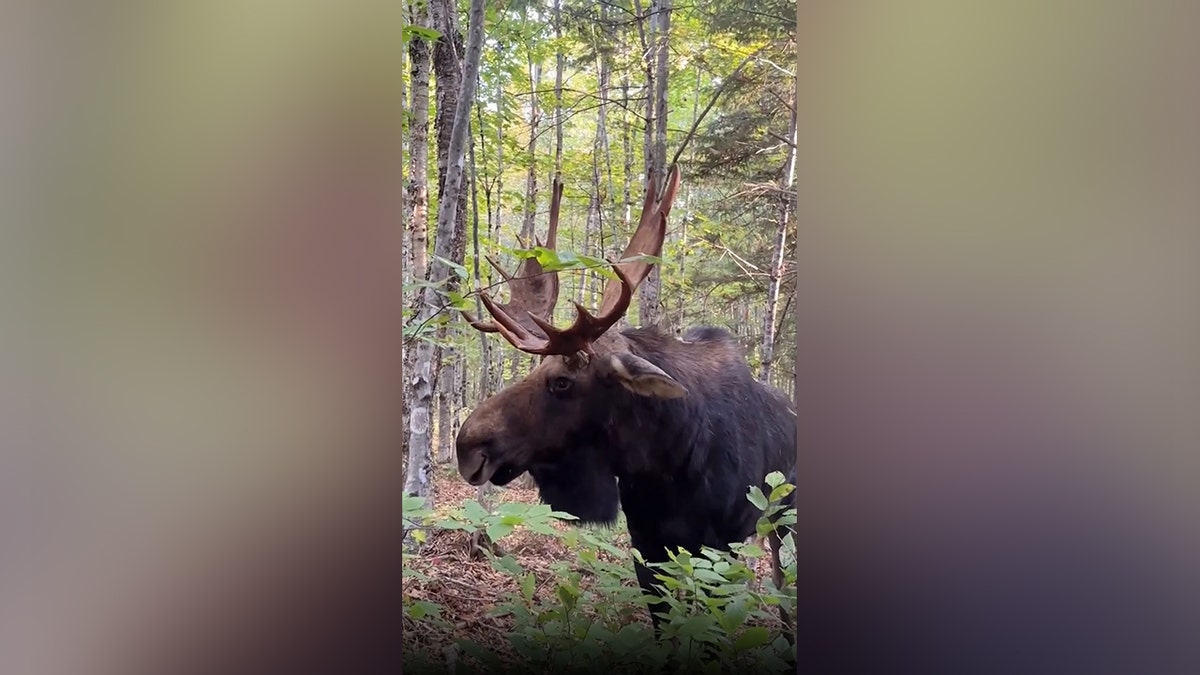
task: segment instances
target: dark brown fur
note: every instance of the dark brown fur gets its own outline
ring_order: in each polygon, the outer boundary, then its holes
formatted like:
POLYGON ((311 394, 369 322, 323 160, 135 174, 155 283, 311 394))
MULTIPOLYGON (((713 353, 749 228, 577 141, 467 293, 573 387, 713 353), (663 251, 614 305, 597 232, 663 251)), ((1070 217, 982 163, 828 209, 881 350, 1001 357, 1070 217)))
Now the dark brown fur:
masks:
MULTIPOLYGON (((688 330, 681 339, 653 328, 612 331, 597 341, 591 358, 549 356, 525 379, 483 402, 463 425, 456 443, 460 470, 469 481, 505 484, 527 470, 533 475, 544 500, 557 509, 573 513, 586 522, 613 522, 618 506, 625 512, 633 546, 650 562, 667 561, 666 551, 682 547, 694 552, 705 546, 723 549, 752 535, 761 513, 745 498, 750 485, 763 486, 764 475, 778 470, 791 477, 795 460, 795 416, 785 396, 755 381, 733 336, 720 328, 702 327, 688 330), (633 392, 624 380, 644 362, 656 367, 687 394, 675 397, 633 392), (564 378, 571 381, 566 390, 557 390, 564 378)), ((652 572, 638 564, 638 580, 647 592, 655 592, 652 572)))

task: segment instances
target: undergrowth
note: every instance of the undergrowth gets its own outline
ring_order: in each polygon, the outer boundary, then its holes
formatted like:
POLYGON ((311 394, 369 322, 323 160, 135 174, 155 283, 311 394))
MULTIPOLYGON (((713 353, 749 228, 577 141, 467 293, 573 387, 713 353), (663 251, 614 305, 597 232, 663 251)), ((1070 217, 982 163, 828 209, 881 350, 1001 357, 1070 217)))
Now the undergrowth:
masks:
MULTIPOLYGON (((770 555, 755 543, 731 543, 732 554, 713 549, 675 552, 667 563, 651 563, 669 608, 661 616, 663 636, 657 640, 649 626, 636 620, 649 600, 637 585, 633 563, 641 554, 613 545, 612 529, 583 527, 555 529, 554 522, 576 520, 543 504, 503 503, 493 512, 472 499, 443 517, 425 509, 421 498, 405 497, 404 525, 419 543, 428 529, 457 530, 472 534, 485 533, 488 540, 499 543, 520 528, 560 540, 574 557, 554 563, 553 594, 536 594, 537 579, 511 555, 480 548, 494 569, 517 580, 516 588, 491 610, 494 615, 512 617, 513 629, 506 637, 517 659, 461 638, 439 655, 419 649, 405 649, 405 669, 411 673, 505 673, 509 672, 604 673, 698 672, 708 674, 740 672, 792 673, 795 669, 794 647, 780 630, 766 627, 776 623, 780 604, 794 618, 796 569, 793 539, 783 536, 784 588, 776 588, 770 578, 758 580, 746 560, 770 555)), ((756 529, 761 537, 773 529, 768 519, 776 514, 783 533, 795 523, 795 508, 784 509, 780 501, 795 489, 776 471, 765 478, 771 494, 751 486, 746 497, 763 512, 756 529)), ((451 632, 454 628, 437 603, 405 596, 405 618, 451 632)), ((406 563, 404 579, 424 578, 406 563)))

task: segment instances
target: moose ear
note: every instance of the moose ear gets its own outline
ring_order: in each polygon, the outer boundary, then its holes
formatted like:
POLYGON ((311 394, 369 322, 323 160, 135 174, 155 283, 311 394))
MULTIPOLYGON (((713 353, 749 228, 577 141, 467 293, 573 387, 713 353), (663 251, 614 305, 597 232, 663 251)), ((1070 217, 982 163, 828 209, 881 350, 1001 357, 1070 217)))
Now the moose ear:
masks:
POLYGON ((609 361, 614 377, 628 390, 640 396, 663 398, 679 398, 687 395, 687 389, 661 369, 648 361, 632 353, 626 352, 609 356, 609 361))

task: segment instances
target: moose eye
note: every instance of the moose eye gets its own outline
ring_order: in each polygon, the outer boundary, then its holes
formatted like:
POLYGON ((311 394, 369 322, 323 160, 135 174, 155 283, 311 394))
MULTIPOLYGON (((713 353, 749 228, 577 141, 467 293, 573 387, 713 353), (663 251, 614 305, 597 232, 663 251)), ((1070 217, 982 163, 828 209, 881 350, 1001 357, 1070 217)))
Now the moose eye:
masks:
POLYGON ((573 384, 573 382, 569 377, 560 376, 550 379, 549 388, 551 392, 560 394, 569 390, 573 384))

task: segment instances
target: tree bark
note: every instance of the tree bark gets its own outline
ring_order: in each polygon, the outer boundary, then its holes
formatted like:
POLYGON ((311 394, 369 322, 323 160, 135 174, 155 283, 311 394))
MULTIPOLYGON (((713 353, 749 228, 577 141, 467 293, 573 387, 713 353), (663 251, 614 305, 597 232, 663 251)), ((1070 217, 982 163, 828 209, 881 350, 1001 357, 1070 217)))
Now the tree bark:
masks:
MULTIPOLYGON (((409 46, 412 82, 411 89, 412 110, 409 129, 409 168, 408 201, 410 205, 407 259, 412 280, 428 278, 427 260, 428 212, 429 91, 431 64, 430 59, 431 51, 429 43, 423 38, 414 36, 409 46)), ((402 422, 408 429, 411 422, 409 418, 413 409, 413 389, 405 387, 402 422)), ((405 372, 415 372, 415 350, 409 348, 404 355, 405 372)), ((418 289, 404 299, 407 307, 416 307, 423 293, 418 289)), ((428 26, 428 17, 413 16, 413 20, 419 20, 428 26)))
MULTIPOLYGON (((500 226, 503 189, 503 179, 505 168, 503 149, 504 149, 504 123, 497 123, 496 142, 497 171, 495 186, 495 214, 493 218, 490 197, 488 203, 488 227, 489 239, 494 243, 498 241, 497 233, 500 226)), ((506 355, 506 351, 500 348, 497 352, 495 368, 492 373, 491 380, 487 388, 488 393, 497 391, 501 388, 506 355)), ((496 87, 496 102, 502 101, 504 96, 504 89, 502 84, 498 83, 496 87)), ((477 309, 482 317, 482 307, 477 304, 477 309)))
MULTIPOLYGON (((651 0, 646 45, 647 101, 647 120, 645 138, 646 178, 656 184, 665 176, 667 105, 667 90, 669 63, 668 42, 671 8, 670 0, 651 0)), ((654 265, 639 288, 639 322, 645 326, 657 324, 661 317, 661 288, 660 265, 654 265)))
MULTIPOLYGON (((433 69, 436 80, 436 113, 435 126, 437 130, 438 203, 444 195, 452 121, 463 84, 463 38, 458 24, 457 5, 453 0, 430 0, 431 19, 434 28, 442 32, 441 37, 434 43, 432 53, 433 69)), ((460 191, 456 204, 456 225, 449 258, 459 265, 463 263, 465 244, 467 196, 465 191, 460 191)), ((457 278, 450 278, 449 289, 457 290, 457 278)))
MULTIPOLYGON (((479 227, 478 170, 475 153, 475 146, 473 142, 469 148, 470 162, 472 220, 473 281, 477 290, 481 287, 480 262, 481 254, 479 242, 479 227)), ((489 395, 488 389, 491 385, 490 345, 487 334, 480 331, 475 331, 478 335, 480 350, 481 370, 479 380, 479 391, 476 399, 481 401, 489 395)), ((484 316, 483 305, 477 292, 475 298, 476 307, 475 312, 478 317, 484 316)), ((482 124, 480 124, 480 144, 486 153, 486 146, 483 141, 482 124)), ((490 221, 490 203, 488 216, 490 221)))
POLYGON ((538 193, 537 168, 536 156, 537 150, 538 129, 541 116, 538 89, 541 79, 541 63, 530 60, 530 93, 529 140, 527 146, 528 159, 529 163, 527 178, 524 215, 521 230, 521 236, 527 246, 533 246, 533 234, 535 226, 536 204, 538 193))
MULTIPOLYGON (((483 41, 484 0, 472 0, 469 15, 469 26, 462 84, 454 113, 447 155, 446 178, 438 210, 434 260, 430 266, 429 279, 434 284, 445 283, 450 275, 450 268, 447 262, 451 254, 466 153, 466 141, 478 77, 483 41)), ((406 494, 422 496, 432 505, 431 482, 429 478, 430 440, 429 422, 433 391, 431 370, 435 360, 437 348, 435 343, 421 339, 417 344, 414 384, 414 403, 410 427, 408 469, 404 489, 406 494)), ((427 288, 423 294, 421 320, 430 320, 439 310, 438 294, 427 288)))
MULTIPOLYGON (((622 208, 622 223, 623 231, 630 233, 632 201, 631 187, 634 180, 633 171, 632 125, 629 118, 629 75, 622 73, 622 100, 623 104, 622 127, 623 171, 622 208)), ((613 254, 619 255, 619 251, 613 254)))
MULTIPOLYGON (((436 84, 436 107, 435 126, 437 133, 438 203, 444 198, 450 140, 456 106, 461 92, 463 75, 462 68, 463 49, 461 32, 458 25, 457 4, 452 0, 432 0, 430 4, 431 22, 443 34, 433 44, 432 61, 436 84)), ((455 381, 441 376, 461 357, 452 347, 443 347, 437 351, 432 372, 437 392, 437 440, 435 457, 439 459, 445 455, 445 446, 451 443, 450 428, 455 381)), ((462 265, 465 253, 466 191, 461 189, 456 204, 453 230, 447 258, 457 264, 462 265)), ((452 275, 445 280, 446 290, 458 291, 459 277, 452 275)), ((443 343, 450 327, 444 324, 437 329, 437 339, 443 343)), ((451 313, 450 322, 459 321, 458 313, 451 313)))
MULTIPOLYGON (((585 230, 585 253, 592 255, 593 240, 599 240, 597 248, 600 257, 604 258, 602 225, 603 221, 603 210, 607 195, 611 194, 612 185, 611 162, 609 155, 607 131, 607 113, 609 90, 609 59, 606 45, 597 44, 598 56, 598 83, 600 102, 597 113, 597 123, 592 155, 592 191, 590 195, 585 230), (605 158, 609 185, 607 191, 602 191, 600 164, 602 154, 605 158)), ((588 276, 590 282, 586 287, 580 286, 579 302, 597 305, 599 293, 599 277, 593 274, 588 276)), ((599 8, 600 27, 607 26, 607 6, 600 3, 599 8)))

